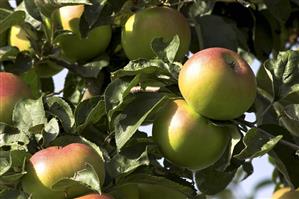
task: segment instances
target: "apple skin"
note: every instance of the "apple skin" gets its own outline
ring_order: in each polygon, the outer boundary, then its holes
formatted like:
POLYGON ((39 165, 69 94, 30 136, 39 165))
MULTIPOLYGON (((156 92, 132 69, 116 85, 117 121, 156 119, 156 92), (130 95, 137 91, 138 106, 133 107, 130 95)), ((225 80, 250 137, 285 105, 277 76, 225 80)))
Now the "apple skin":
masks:
POLYGON ((161 198, 166 199, 188 199, 188 197, 179 191, 178 191, 174 189, 159 185, 155 184, 143 183, 128 183, 126 184, 125 184, 115 188, 110 194, 114 196, 115 199, 157 199, 161 198))
POLYGON ((111 196, 106 194, 99 195, 101 194, 89 194, 87 195, 74 198, 77 199, 115 199, 111 196))
POLYGON ((153 124, 153 136, 154 140, 158 145, 164 157, 179 167, 183 167, 192 170, 200 170, 212 165, 222 156, 231 138, 231 132, 238 130, 234 127, 222 126, 217 126, 213 124, 196 112, 183 100, 179 99, 180 100, 171 101, 156 118, 153 124))
POLYGON ((62 49, 63 54, 72 61, 85 61, 90 59, 104 52, 108 46, 111 40, 112 30, 110 25, 105 25, 99 26, 95 28, 89 32, 87 38, 81 38, 79 26, 80 18, 84 11, 84 5, 74 5, 72 6, 64 6, 59 9, 60 21, 62 26, 64 30, 68 30, 73 32, 75 34, 69 35, 61 35, 56 39, 57 43, 62 49))
POLYGON ((19 77, 11 73, 5 72, 0 72, 0 122, 2 122, 10 124, 11 122, 12 115, 13 109, 16 103, 23 98, 27 98, 31 96, 31 92, 29 88, 23 80, 19 77))
MULTIPOLYGON (((16 47, 21 51, 32 51, 31 44, 28 38, 29 36, 21 27, 16 25, 11 27, 9 38, 9 44, 16 47)), ((48 77, 50 77, 56 74, 62 70, 63 68, 59 66, 53 62, 49 61, 47 61, 45 62, 36 64, 34 67, 38 75, 43 78, 48 77)))
POLYGON ((223 48, 209 48, 198 52, 191 57, 183 66, 179 74, 178 84, 182 95, 187 102, 195 111, 208 118, 218 120, 230 120, 240 117, 243 113, 249 109, 254 102, 256 97, 256 81, 255 76, 249 65, 236 52, 223 48))
POLYGON ((299 197, 299 189, 293 190, 290 189, 292 188, 286 187, 279 189, 273 194, 272 199, 298 199, 299 197))
POLYGON ((30 42, 28 38, 29 36, 19 25, 14 25, 16 26, 12 26, 10 31, 9 42, 10 45, 13 46, 17 47, 20 51, 29 51, 31 50, 31 46, 30 42))
POLYGON ((102 157, 93 149, 86 144, 78 143, 73 143, 63 147, 53 146, 39 151, 32 156, 26 166, 27 174, 22 179, 22 187, 25 192, 32 195, 32 199, 41 199, 39 198, 48 199, 64 199, 65 197, 70 198, 76 197, 90 192, 90 190, 79 184, 74 184, 66 190, 54 190, 50 188, 62 178, 70 177, 74 176, 76 172, 86 168, 86 162, 93 166, 98 175, 100 182, 103 183, 105 178, 104 163, 102 157))
POLYGON ((124 51, 127 56, 130 60, 134 60, 140 58, 151 59, 155 57, 155 55, 151 47, 151 43, 153 39, 157 38, 162 37, 164 41, 168 42, 172 40, 175 35, 178 35, 180 39, 180 46, 176 56, 177 60, 181 59, 187 52, 189 48, 191 36, 190 28, 188 23, 184 16, 179 12, 171 8, 163 7, 156 7, 152 8, 148 8, 140 11, 131 16, 127 21, 122 31, 122 36, 121 40, 124 51))

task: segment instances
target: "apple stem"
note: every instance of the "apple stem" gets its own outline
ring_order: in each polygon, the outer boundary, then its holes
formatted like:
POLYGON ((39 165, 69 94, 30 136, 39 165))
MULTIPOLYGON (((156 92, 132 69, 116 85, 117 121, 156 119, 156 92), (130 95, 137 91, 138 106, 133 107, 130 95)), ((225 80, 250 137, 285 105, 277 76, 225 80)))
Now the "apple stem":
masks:
POLYGON ((199 194, 201 193, 198 185, 196 181, 196 171, 192 171, 192 180, 194 185, 198 195, 199 194))

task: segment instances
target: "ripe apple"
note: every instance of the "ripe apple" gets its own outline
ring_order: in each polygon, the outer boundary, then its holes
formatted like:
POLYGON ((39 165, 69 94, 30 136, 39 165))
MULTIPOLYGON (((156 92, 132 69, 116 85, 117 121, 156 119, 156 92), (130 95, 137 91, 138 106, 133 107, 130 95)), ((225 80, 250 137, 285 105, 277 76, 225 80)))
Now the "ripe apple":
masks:
POLYGON ((233 127, 223 126, 217 126, 213 124, 196 112, 183 100, 176 100, 170 102, 156 118, 153 124, 153 138, 160 148, 161 151, 165 158, 178 166, 187 168, 193 170, 203 169, 215 163, 223 154, 229 142, 231 133, 237 130, 233 127))
POLYGON ((32 196, 32 199, 60 199, 78 197, 91 191, 79 183, 71 185, 63 190, 53 190, 52 186, 60 180, 64 178, 73 177, 77 172, 86 168, 87 164, 92 165, 96 172, 102 184, 104 181, 105 175, 103 158, 92 148, 86 144, 78 143, 72 143, 64 147, 52 146, 37 152, 30 159, 26 166, 27 174, 22 179, 22 186, 24 191, 32 196))
POLYGON ((79 26, 80 18, 84 11, 84 5, 73 5, 71 6, 65 6, 60 8, 59 12, 61 24, 64 30, 68 30, 73 32, 75 34, 69 35, 60 35, 56 40, 58 44, 62 49, 63 52, 66 57, 73 61, 85 61, 94 57, 104 52, 108 46, 111 40, 112 30, 110 25, 102 25, 95 28, 89 32, 87 38, 81 38, 79 26))
POLYGON ((273 194, 272 199, 298 199, 299 197, 299 189, 295 190, 292 190, 292 189, 288 187, 284 187, 284 188, 279 189, 273 194))
POLYGON ((23 80, 17 76, 11 73, 5 72, 0 72, 0 122, 9 123, 11 123, 11 121, 13 109, 15 105, 20 99, 29 97, 31 96, 31 92, 30 90, 23 80))
POLYGON ((191 57, 183 66, 179 74, 179 79, 178 84, 182 95, 189 105, 196 111, 205 117, 217 120, 230 120, 238 117, 248 110, 255 100, 256 94, 256 81, 255 76, 249 65, 235 52, 228 49, 220 48, 209 48, 198 52, 191 57))
POLYGON ((109 195, 105 194, 99 195, 101 194, 89 194, 87 195, 74 198, 77 199, 113 199, 113 197, 109 195))
MULTIPOLYGON (((21 27, 21 26, 16 25, 11 27, 9 39, 9 44, 16 47, 21 51, 32 51, 31 46, 31 44, 28 38, 29 38, 29 36, 21 27)), ((34 66, 34 67, 36 71, 40 77, 50 77, 56 74, 62 70, 63 68, 59 66, 53 62, 49 61, 44 61, 46 62, 39 63, 34 66)))
POLYGON ((181 192, 177 190, 164 186, 155 184, 141 183, 129 183, 122 185, 115 188, 110 194, 114 196, 115 199, 157 199, 161 198, 166 199, 187 199, 188 197, 181 192))
POLYGON ((180 59, 188 52, 191 37, 190 28, 188 23, 184 16, 179 12, 171 8, 165 7, 156 7, 152 8, 148 8, 140 11, 131 16, 127 21, 122 31, 122 39, 121 37, 122 46, 128 58, 131 60, 142 58, 150 59, 156 57, 151 47, 151 43, 153 39, 162 37, 165 42, 171 41, 175 35, 178 35, 180 39, 180 46, 175 59, 180 59))

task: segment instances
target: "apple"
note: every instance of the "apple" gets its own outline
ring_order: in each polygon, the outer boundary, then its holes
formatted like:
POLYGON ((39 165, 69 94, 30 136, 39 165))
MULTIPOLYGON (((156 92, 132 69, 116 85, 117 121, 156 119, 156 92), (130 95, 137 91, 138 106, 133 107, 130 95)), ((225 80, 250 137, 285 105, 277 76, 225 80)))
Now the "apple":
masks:
MULTIPOLYGON (((16 47, 21 51, 32 51, 31 44, 28 38, 29 38, 29 36, 21 27, 21 26, 16 25, 11 27, 9 38, 9 44, 16 47)), ((34 67, 37 73, 40 77, 50 77, 56 74, 62 70, 63 68, 59 66, 55 63, 50 61, 43 61, 45 62, 38 63, 34 65, 34 67)))
POLYGON ((109 195, 105 194, 99 195, 101 194, 89 194, 87 195, 74 198, 77 199, 113 199, 113 197, 109 195))
POLYGON ((76 197, 90 192, 91 191, 79 183, 75 184, 71 184, 67 188, 60 190, 56 190, 52 189, 53 185, 63 178, 73 177, 77 172, 86 168, 87 164, 92 165, 98 176, 102 185, 105 177, 104 164, 103 157, 94 150, 94 149, 87 145, 82 143, 73 143, 63 147, 55 146, 49 147, 39 151, 31 157, 26 166, 27 174, 22 179, 22 186, 24 191, 32 196, 32 199, 60 199, 76 197))
POLYGON ((153 131, 152 131, 154 140, 158 145, 164 157, 176 165, 193 170, 198 170, 203 169, 215 163, 223 154, 228 145, 232 133, 237 130, 235 127, 227 126, 217 126, 213 124, 207 119, 203 117, 192 109, 184 100, 180 99, 169 102, 155 120, 153 124, 153 131))
POLYGON ((11 73, 5 72, 0 72, 0 122, 9 123, 11 123, 12 114, 14 107, 17 102, 23 98, 27 98, 31 96, 31 92, 29 88, 23 80, 19 77, 11 73))
POLYGON ((61 24, 64 30, 68 30, 73 32, 75 34, 65 34, 58 36, 56 40, 58 45, 62 48, 63 54, 72 61, 85 61, 90 59, 104 52, 108 46, 111 40, 112 30, 110 25, 102 25, 95 28, 91 30, 86 38, 82 38, 80 34, 79 24, 80 18, 84 11, 84 5, 73 5, 71 6, 65 6, 60 8, 59 12, 61 24))
POLYGON ((164 186, 158 184, 140 183, 129 183, 121 185, 115 188, 109 193, 114 196, 115 199, 157 199, 161 198, 166 199, 187 199, 188 197, 181 192, 177 190, 164 186))
POLYGON ((156 38, 163 38, 164 41, 167 42, 171 41, 175 35, 178 35, 180 39, 180 46, 176 55, 176 59, 181 59, 187 52, 189 48, 191 37, 190 28, 188 23, 184 16, 179 12, 171 8, 165 7, 155 7, 142 10, 136 13, 129 18, 125 24, 123 28, 122 33, 121 43, 125 53, 130 60, 134 60, 139 58, 143 58, 150 59, 156 57, 151 47, 151 42, 156 38))
POLYGON ((208 118, 218 120, 231 120, 239 117, 251 107, 255 100, 256 96, 256 81, 255 76, 248 63, 235 52, 224 48, 209 48, 198 52, 191 57, 183 66, 179 74, 178 86, 182 95, 187 102, 195 111, 208 118))
POLYGON ((9 44, 16 47, 21 51, 30 51, 31 49, 31 45, 29 39, 28 40, 29 36, 19 25, 15 25, 11 27, 9 39, 9 44))
POLYGON ((284 187, 284 188, 279 189, 273 194, 272 199, 298 199, 299 197, 299 189, 293 190, 292 189, 288 187, 284 187))

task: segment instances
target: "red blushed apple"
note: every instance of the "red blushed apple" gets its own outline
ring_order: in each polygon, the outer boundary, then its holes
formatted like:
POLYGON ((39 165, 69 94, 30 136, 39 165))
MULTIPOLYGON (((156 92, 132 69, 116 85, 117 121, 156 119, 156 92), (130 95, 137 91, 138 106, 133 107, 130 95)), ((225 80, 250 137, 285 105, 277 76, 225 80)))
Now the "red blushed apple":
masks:
POLYGON ((164 157, 173 163, 178 166, 187 168, 193 170, 200 170, 212 165, 222 156, 229 142, 231 133, 237 129, 229 126, 217 126, 213 124, 196 112, 183 100, 176 100, 170 102, 161 112, 155 120, 153 124, 153 136, 154 140, 158 145, 164 157))
POLYGON ((78 183, 74 184, 71 184, 64 189, 56 190, 52 189, 53 185, 62 179, 75 176, 77 172, 84 169, 89 165, 92 165, 97 174, 101 183, 104 182, 105 175, 103 158, 92 148, 86 144, 78 143, 73 143, 63 147, 53 146, 37 152, 31 157, 26 167, 27 174, 22 178, 22 187, 25 192, 31 195, 32 199, 63 199, 76 197, 90 192, 90 190, 84 186, 78 183))
POLYGON ((101 194, 87 194, 89 195, 81 196, 74 199, 113 199, 113 197, 109 195, 105 194, 99 195, 101 194))
POLYGON ((248 110, 255 100, 256 94, 256 81, 255 76, 248 63, 239 56, 236 52, 222 48, 210 48, 198 52, 191 57, 184 65, 180 71, 178 84, 182 95, 189 105, 197 112, 206 117, 217 120, 230 120, 239 117, 248 110))
POLYGON ((11 123, 11 121, 13 109, 15 105, 20 99, 30 97, 31 95, 30 89, 27 86, 23 80, 19 77, 11 73, 5 72, 0 72, 0 122, 9 123, 11 123))

